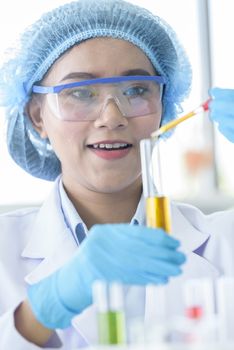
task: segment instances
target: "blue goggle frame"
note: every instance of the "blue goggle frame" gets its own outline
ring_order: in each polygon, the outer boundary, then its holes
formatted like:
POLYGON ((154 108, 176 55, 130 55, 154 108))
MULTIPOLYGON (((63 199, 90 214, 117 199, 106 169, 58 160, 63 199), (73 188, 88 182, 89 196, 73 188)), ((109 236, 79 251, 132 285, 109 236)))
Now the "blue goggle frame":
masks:
POLYGON ((146 81, 153 81, 158 83, 158 84, 162 85, 166 84, 166 80, 165 77, 159 76, 115 76, 117 77, 98 78, 76 82, 69 83, 55 86, 45 86, 33 85, 32 90, 33 93, 45 94, 52 93, 58 93, 67 88, 71 88, 79 86, 86 86, 96 84, 106 84, 122 82, 127 81, 146 81))

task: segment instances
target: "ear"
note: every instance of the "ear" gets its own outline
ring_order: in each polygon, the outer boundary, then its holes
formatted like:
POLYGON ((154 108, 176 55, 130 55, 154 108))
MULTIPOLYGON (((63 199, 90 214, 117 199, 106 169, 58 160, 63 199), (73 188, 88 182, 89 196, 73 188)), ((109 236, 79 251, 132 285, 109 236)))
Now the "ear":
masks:
POLYGON ((42 116, 42 105, 43 103, 41 99, 37 97, 33 96, 32 96, 31 100, 28 103, 26 107, 26 112, 28 116, 32 122, 33 125, 35 130, 36 130, 43 139, 48 138, 47 132, 46 132, 42 116))

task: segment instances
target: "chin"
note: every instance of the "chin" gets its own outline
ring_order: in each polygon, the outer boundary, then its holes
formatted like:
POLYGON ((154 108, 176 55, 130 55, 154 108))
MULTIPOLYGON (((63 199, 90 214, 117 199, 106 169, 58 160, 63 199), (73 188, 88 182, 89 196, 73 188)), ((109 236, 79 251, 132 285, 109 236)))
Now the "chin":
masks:
POLYGON ((114 180, 110 182, 109 178, 107 182, 104 178, 101 182, 97 182, 92 186, 94 191, 105 194, 112 194, 121 192, 126 190, 136 185, 136 181, 138 181, 139 177, 133 177, 135 178, 127 179, 118 179, 118 181, 113 181, 116 179, 112 179, 114 180))
POLYGON ((93 189, 96 193, 97 192, 105 194, 111 194, 118 193, 126 189, 129 186, 124 186, 119 184, 119 185, 114 186, 112 185, 106 185, 100 186, 102 185, 97 186, 97 185, 93 187, 93 189))

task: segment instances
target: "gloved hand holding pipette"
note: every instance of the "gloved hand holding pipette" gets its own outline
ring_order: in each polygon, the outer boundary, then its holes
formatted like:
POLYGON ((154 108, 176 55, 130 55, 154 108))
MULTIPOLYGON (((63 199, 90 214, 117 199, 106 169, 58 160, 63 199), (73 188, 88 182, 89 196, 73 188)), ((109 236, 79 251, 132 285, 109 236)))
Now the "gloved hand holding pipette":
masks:
POLYGON ((210 116, 211 120, 218 123, 218 129, 229 141, 234 142, 234 89, 229 89, 213 88, 209 91, 212 98, 209 104, 210 116))
POLYGON ((177 240, 169 236, 161 229, 153 229, 138 225, 120 224, 110 224, 106 225, 99 225, 93 226, 88 236, 78 251, 67 264, 51 275, 40 282, 29 287, 28 295, 30 304, 37 319, 45 326, 49 328, 64 328, 70 325, 71 318, 80 313, 92 302, 92 285, 95 280, 104 280, 107 282, 118 281, 125 284, 134 285, 145 285, 149 283, 159 284, 166 283, 169 277, 179 275, 181 272, 180 265, 184 263, 185 259, 185 255, 177 250, 180 244, 177 240))

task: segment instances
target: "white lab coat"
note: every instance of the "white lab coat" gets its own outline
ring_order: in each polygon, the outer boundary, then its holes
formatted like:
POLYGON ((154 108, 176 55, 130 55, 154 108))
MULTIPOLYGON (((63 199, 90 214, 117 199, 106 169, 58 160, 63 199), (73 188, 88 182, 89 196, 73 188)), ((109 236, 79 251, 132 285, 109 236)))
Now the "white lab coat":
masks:
MULTIPOLYGON (((64 222, 61 210, 57 183, 49 197, 40 209, 27 209, 18 211, 0 216, 0 328, 0 350, 12 349, 17 350, 35 350, 40 348, 26 341, 15 329, 13 315, 15 309, 26 297, 26 286, 36 282, 48 275, 64 264, 78 248, 72 235, 64 222)), ((183 280, 187 278, 204 276, 214 278, 223 274, 234 276, 234 215, 234 211, 228 211, 206 216, 194 207, 181 204, 172 204, 173 235, 183 242, 181 249, 187 252, 187 261, 182 275, 171 280, 168 291, 168 299, 171 311, 176 313, 182 305, 180 287, 183 280), (204 250, 203 256, 193 253, 197 249, 204 250)), ((58 330, 57 334, 62 343, 62 350, 70 350, 75 347, 82 347, 96 342, 96 324, 94 307, 92 306, 73 319, 73 326, 65 330, 58 330)), ((146 320, 150 317, 151 303, 144 288, 131 287, 126 290, 126 299, 129 317, 134 317, 144 313, 146 320)), ((53 349, 56 343, 48 345, 47 349, 53 349)))

